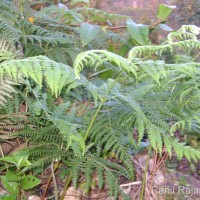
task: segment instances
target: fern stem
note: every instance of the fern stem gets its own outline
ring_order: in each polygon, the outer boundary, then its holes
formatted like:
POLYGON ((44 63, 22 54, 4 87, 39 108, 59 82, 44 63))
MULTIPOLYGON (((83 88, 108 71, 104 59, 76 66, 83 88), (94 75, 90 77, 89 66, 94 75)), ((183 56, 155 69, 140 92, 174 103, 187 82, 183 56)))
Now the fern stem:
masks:
POLYGON ((23 7, 23 3, 20 3, 20 12, 22 21, 21 22, 22 32, 24 36, 25 34, 24 21, 23 7))
MULTIPOLYGON (((104 98, 102 98, 100 103, 95 113, 95 114, 92 119, 89 125, 84 138, 84 141, 86 141, 90 132, 91 129, 94 123, 98 113, 103 105, 107 99, 105 96, 104 98)), ((108 95, 110 91, 111 91, 115 84, 115 82, 113 82, 108 89, 107 94, 108 95)), ((120 73, 115 80, 116 81, 119 79, 122 73, 120 73)))
POLYGON ((152 150, 152 146, 150 145, 148 150, 148 154, 146 164, 146 166, 143 178, 142 184, 142 188, 140 196, 140 200, 143 200, 144 198, 143 199, 144 193, 146 182, 146 178, 149 164, 150 160, 151 150, 152 150))
POLYGON ((195 57, 193 60, 194 63, 195 61, 200 55, 200 51, 195 57))
POLYGON ((61 196, 60 200, 63 200, 65 196, 67 190, 71 181, 72 175, 72 173, 70 173, 68 177, 64 188, 61 196))
POLYGON ((52 161, 51 166, 51 172, 54 186, 55 200, 58 200, 58 189, 55 175, 54 168, 54 161, 52 161))
MULTIPOLYGON (((47 191, 52 178, 52 173, 51 173, 48 179, 48 182, 47 182, 45 190, 41 198, 41 200, 44 200, 46 196, 47 191)), ((54 169, 54 173, 58 168, 60 163, 58 162, 57 162, 54 169)))
POLYGON ((89 125, 85 135, 84 140, 85 142, 87 140, 88 136, 93 125, 98 113, 106 100, 106 98, 102 98, 104 99, 101 99, 101 101, 92 119, 89 125))
POLYGON ((4 157, 4 154, 3 149, 0 143, 0 152, 2 157, 4 157))

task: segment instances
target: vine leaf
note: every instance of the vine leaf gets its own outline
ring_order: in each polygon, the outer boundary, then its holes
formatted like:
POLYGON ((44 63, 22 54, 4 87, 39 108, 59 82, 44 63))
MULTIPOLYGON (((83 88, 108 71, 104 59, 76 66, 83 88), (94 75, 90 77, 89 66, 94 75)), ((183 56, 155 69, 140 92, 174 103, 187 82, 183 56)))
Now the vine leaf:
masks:
POLYGON ((18 183, 16 182, 8 182, 5 176, 1 176, 1 182, 6 190, 11 194, 16 195, 19 193, 18 183))
POLYGON ((83 23, 80 28, 80 36, 82 44, 82 46, 84 46, 88 44, 98 36, 101 31, 100 27, 96 25, 92 25, 87 23, 83 23))
POLYGON ((176 6, 169 6, 162 4, 160 4, 158 8, 158 15, 157 16, 160 20, 165 21, 166 21, 169 16, 175 7, 176 9, 176 6))
POLYGON ((40 184, 41 182, 39 179, 32 175, 28 175, 24 177, 21 182, 21 186, 23 190, 27 190, 31 189, 36 186, 40 184))
POLYGON ((148 39, 149 34, 149 30, 148 26, 141 24, 137 24, 130 19, 129 18, 126 22, 127 26, 127 29, 131 37, 137 44, 142 45, 148 45, 149 43, 149 37, 148 39))

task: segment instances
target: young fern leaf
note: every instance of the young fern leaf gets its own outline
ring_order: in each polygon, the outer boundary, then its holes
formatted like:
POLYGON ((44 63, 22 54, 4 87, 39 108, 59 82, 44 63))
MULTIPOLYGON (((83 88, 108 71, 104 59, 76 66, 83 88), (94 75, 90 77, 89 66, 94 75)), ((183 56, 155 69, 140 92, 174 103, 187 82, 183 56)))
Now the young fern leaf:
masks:
POLYGON ((129 56, 128 56, 129 61, 131 61, 135 58, 138 57, 142 57, 144 55, 146 56, 147 54, 150 55, 154 54, 161 55, 164 53, 169 51, 169 52, 173 53, 175 47, 177 47, 183 50, 189 48, 194 48, 199 49, 200 47, 200 42, 196 40, 192 39, 190 40, 179 41, 167 44, 156 46, 152 45, 146 46, 139 46, 135 47, 129 52, 129 56))
POLYGON ((200 43, 197 39, 197 36, 200 32, 200 28, 196 26, 192 25, 184 25, 186 26, 182 26, 178 31, 170 33, 168 36, 168 40, 163 44, 155 46, 156 45, 142 46, 134 47, 129 53, 128 60, 131 61, 136 57, 138 56, 140 57, 144 55, 146 55, 145 56, 154 54, 161 55, 165 52, 169 52, 168 51, 172 53, 176 47, 181 48, 179 49, 184 50, 190 48, 199 49, 200 47, 200 43), (173 39, 178 39, 178 41, 176 40, 173 39))
POLYGON ((178 31, 172 32, 168 34, 167 38, 169 43, 173 42, 176 38, 183 40, 191 39, 196 40, 197 40, 197 34, 198 36, 200 32, 200 28, 194 25, 183 25, 178 31))
POLYGON ((79 79, 80 79, 80 74, 81 70, 83 70, 85 66, 89 67, 90 66, 97 68, 103 64, 103 62, 108 62, 112 63, 118 67, 123 71, 123 70, 129 73, 131 73, 135 75, 136 77, 136 66, 130 62, 126 59, 118 55, 111 52, 109 52, 105 50, 92 50, 84 52, 83 52, 79 54, 78 55, 74 63, 75 73, 76 78, 79 79))

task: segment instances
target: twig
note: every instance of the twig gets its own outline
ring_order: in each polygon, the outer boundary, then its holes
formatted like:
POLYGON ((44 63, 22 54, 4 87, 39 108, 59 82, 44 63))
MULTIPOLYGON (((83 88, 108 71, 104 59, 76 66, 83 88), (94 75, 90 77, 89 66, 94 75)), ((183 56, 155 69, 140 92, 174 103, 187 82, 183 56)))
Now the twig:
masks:
POLYGON ((154 170, 157 170, 160 166, 163 162, 164 164, 164 162, 167 158, 169 156, 167 152, 165 154, 157 165, 156 169, 154 170))
POLYGON ((119 186, 122 188, 123 187, 126 187, 134 185, 139 185, 143 182, 140 181, 136 181, 138 182, 132 182, 127 184, 123 184, 119 186))
POLYGON ((68 176, 66 183, 61 196, 60 200, 63 200, 66 194, 66 192, 68 188, 71 181, 72 175, 72 174, 71 172, 68 176))
POLYGON ((114 27, 106 27, 106 29, 123 29, 128 27, 126 26, 118 26, 114 27))

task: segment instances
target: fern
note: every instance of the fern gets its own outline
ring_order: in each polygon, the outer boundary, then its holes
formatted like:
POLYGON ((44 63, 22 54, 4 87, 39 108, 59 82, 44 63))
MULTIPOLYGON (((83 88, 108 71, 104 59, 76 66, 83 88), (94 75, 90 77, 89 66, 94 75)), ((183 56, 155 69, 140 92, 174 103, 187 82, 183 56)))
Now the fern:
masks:
POLYGON ((93 142, 97 143, 101 145, 105 151, 109 152, 109 151, 114 153, 118 159, 120 159, 124 164, 129 172, 131 177, 133 177, 134 173, 132 162, 130 156, 131 155, 128 155, 126 146, 124 145, 122 141, 121 142, 122 137, 126 137, 127 133, 121 126, 117 125, 116 121, 114 120, 117 120, 110 117, 109 112, 98 116, 96 120, 98 120, 97 121, 92 128, 89 137, 91 137, 91 142, 93 142))
POLYGON ((179 41, 167 44, 160 46, 152 46, 154 45, 149 46, 135 47, 129 52, 129 60, 133 60, 137 55, 146 55, 148 53, 150 55, 154 54, 155 53, 159 55, 163 54, 165 52, 171 51, 169 52, 173 53, 174 49, 174 47, 179 47, 181 49, 194 48, 199 49, 200 47, 200 42, 195 39, 196 40, 189 40, 179 41))
MULTIPOLYGON (((125 168, 119 165, 109 161, 107 161, 98 157, 90 154, 88 155, 82 159, 78 158, 70 160, 71 165, 70 169, 73 173, 73 180, 74 186, 77 186, 78 178, 79 178, 78 174, 83 174, 85 178, 85 184, 88 192, 91 184, 91 177, 92 179, 94 173, 96 172, 99 180, 105 179, 103 178, 106 177, 106 182, 108 183, 110 194, 110 196, 114 196, 114 199, 118 199, 117 198, 120 193, 126 198, 124 199, 129 199, 123 192, 120 188, 118 184, 118 180, 117 179, 118 175, 122 175, 127 176, 127 172, 125 168)), ((100 189, 104 186, 100 183, 100 189)))
MULTIPOLYGON (((157 46, 148 46, 134 47, 129 53, 128 59, 122 58, 115 54, 106 51, 98 50, 84 52, 78 55, 74 64, 76 77, 79 78, 80 71, 86 66, 96 68, 104 62, 104 61, 114 63, 122 70, 134 74, 137 79, 134 84, 142 83, 147 87, 149 83, 152 89, 148 91, 143 86, 141 87, 137 86, 137 90, 135 90, 135 86, 129 87, 127 91, 114 93, 112 90, 110 95, 115 97, 120 103, 120 108, 125 101, 126 108, 122 111, 121 109, 120 118, 118 111, 119 122, 129 127, 135 127, 139 134, 139 143, 146 131, 151 145, 156 151, 161 152, 163 147, 163 141, 165 146, 170 155, 173 147, 180 160, 184 156, 189 159, 190 149, 191 148, 178 143, 171 135, 177 129, 185 129, 190 130, 191 127, 190 122, 199 114, 199 104, 195 102, 199 97, 199 63, 195 62, 168 64, 161 60, 144 60, 136 58, 137 54, 146 55, 158 54, 156 58, 163 54, 164 51, 173 51, 178 47, 185 50, 189 48, 200 48, 199 43, 196 37, 199 30, 196 26, 183 26, 180 30, 175 33, 171 34, 165 44, 157 46), (169 121, 175 121, 175 125, 170 128, 169 121), (173 41, 173 38, 178 38, 182 41, 173 41), (196 109, 192 111, 191 107, 192 103, 196 109), (129 109, 129 115, 125 114, 129 109), (158 101, 158 105, 154 103, 158 101), (190 111, 188 108, 189 104, 190 106, 190 111)), ((199 151, 193 151, 191 158, 195 159, 199 158, 199 151)), ((108 138, 108 134, 104 134, 106 141, 108 138)), ((113 138, 109 145, 113 147, 113 138)), ((95 130, 100 132, 100 127, 95 130)))
POLYGON ((132 60, 139 55, 139 56, 146 55, 151 55, 157 53, 155 54, 161 55, 165 52, 171 51, 169 52, 173 53, 171 52, 175 51, 175 47, 177 47, 184 50, 190 48, 194 48, 199 49, 200 47, 200 43, 197 39, 197 35, 198 35, 200 31, 198 27, 194 26, 185 25, 179 30, 168 35, 168 40, 165 42, 166 44, 154 46, 154 45, 145 46, 135 47, 129 52, 129 60, 132 60), (174 41, 174 38, 179 38, 177 39, 181 41, 174 41))
POLYGON ((22 114, 9 114, 5 115, 0 115, 0 139, 5 141, 6 140, 12 139, 18 137, 14 135, 11 134, 13 133, 21 130, 24 129, 24 124, 25 120, 23 119, 24 115, 22 114))
POLYGON ((0 36, 0 62, 4 62, 2 61, 13 59, 18 58, 22 56, 21 52, 16 48, 12 41, 11 41, 3 36, 0 36))
MULTIPOLYGON (((16 48, 12 41, 8 41, 10 40, 4 37, 0 37, 0 63, 1 63, 7 60, 18 58, 21 56, 21 52, 18 50, 16 48)), ((9 80, 6 76, 8 75, 2 75, 0 78, 0 104, 1 106, 5 106, 6 100, 8 98, 12 98, 12 96, 11 94, 15 92, 15 89, 13 87, 13 85, 16 85, 13 81, 9 80)))
POLYGON ((85 19, 85 13, 80 13, 87 9, 88 15, 96 21, 106 22, 108 20, 113 21, 127 17, 109 14, 93 9, 85 8, 70 10, 57 9, 53 6, 34 13, 34 23, 29 22, 25 4, 23 13, 18 11, 19 5, 17 0, 16 9, 10 3, 3 1, 0 5, 0 59, 0 105, 2 105, 1 114, 6 114, 19 111, 19 105, 25 104, 27 113, 24 113, 25 119, 20 121, 20 119, 6 121, 3 117, 0 121, 0 130, 4 139, 15 137, 26 138, 29 145, 23 153, 29 152, 31 160, 35 161, 35 166, 41 165, 46 166, 54 160, 65 163, 70 173, 74 186, 77 187, 81 177, 88 193, 91 188, 91 181, 94 176, 98 177, 98 189, 103 189, 106 183, 109 187, 110 195, 117 199, 119 194, 125 197, 119 186, 118 176, 122 176, 128 179, 134 179, 134 168, 129 152, 135 148, 136 142, 133 136, 133 129, 138 135, 138 144, 142 141, 143 137, 147 136, 151 146, 160 154, 165 147, 170 156, 174 150, 180 160, 183 156, 190 160, 196 160, 200 158, 200 152, 181 143, 174 137, 174 133, 177 129, 187 131, 191 130, 200 123, 199 87, 199 70, 200 64, 191 57, 191 49, 199 49, 200 45, 197 36, 199 29, 195 26, 184 26, 178 31, 169 34, 167 39, 163 44, 135 47, 129 52, 128 59, 115 53, 121 45, 127 42, 127 38, 109 31, 105 32, 101 31, 97 38, 89 41, 87 45, 81 45, 80 30, 79 26, 85 19), (80 74, 85 67, 94 68, 97 72, 92 75, 88 73, 90 78, 86 78, 80 74), (116 80, 110 79, 106 81, 99 78, 101 73, 109 71, 116 72, 108 76, 113 78, 117 76, 116 80), (113 52, 103 50, 116 41, 121 44, 113 46, 113 52), (174 53, 173 59, 169 60, 165 57, 169 53, 174 53), (74 62, 74 69, 66 64, 74 62), (20 86, 13 87, 14 83, 20 83, 20 86), (186 54, 185 58, 176 55, 186 54), (18 87, 21 92, 15 93, 18 87), (100 50, 92 50, 97 46, 100 50), (52 17, 55 11, 57 15, 52 17), (8 108, 2 107, 7 104, 8 108), (113 158, 115 162, 110 161, 113 158))

